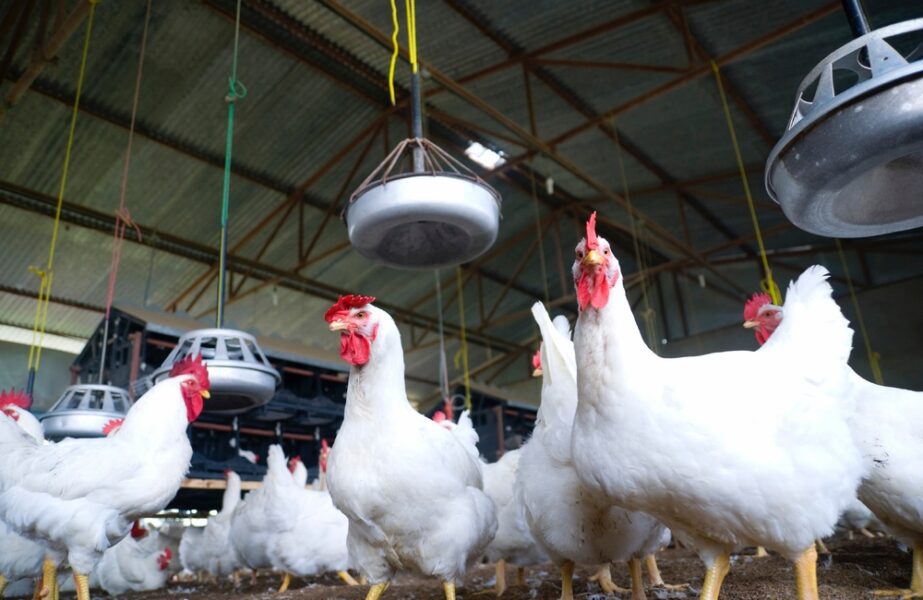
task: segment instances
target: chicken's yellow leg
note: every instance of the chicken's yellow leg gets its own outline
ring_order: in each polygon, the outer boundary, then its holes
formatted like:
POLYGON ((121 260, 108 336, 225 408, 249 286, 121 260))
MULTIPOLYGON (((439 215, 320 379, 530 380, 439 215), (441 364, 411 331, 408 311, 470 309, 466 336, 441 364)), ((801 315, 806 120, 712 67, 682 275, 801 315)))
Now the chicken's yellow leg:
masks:
POLYGON ((290 572, 285 572, 283 580, 277 592, 278 594, 285 593, 289 588, 292 580, 292 576, 290 572))
POLYGON ((501 596, 506 591, 506 580, 505 576, 506 566, 504 559, 499 559, 495 565, 495 592, 497 596, 501 596))
POLYGON ((816 541, 816 549, 818 553, 825 554, 829 554, 831 553, 829 549, 823 541, 823 540, 818 538, 816 541))
POLYGON ((589 578, 592 581, 597 581, 605 594, 623 594, 631 592, 628 589, 622 588, 614 583, 611 576, 611 570, 609 562, 601 565, 595 574, 589 578))
POLYGON ((445 581, 443 584, 445 600, 456 600, 456 596, 455 581, 445 581))
POLYGON ((525 575, 525 567, 518 567, 517 572, 517 586, 527 586, 525 575))
POLYGON ((718 600, 722 583, 729 570, 729 554, 725 552, 719 555, 707 570, 700 596, 700 600, 718 600))
POLYGON ((758 546, 756 550, 756 552, 754 556, 756 558, 762 558, 769 557, 769 554, 763 546, 758 546))
POLYGON ((338 571, 337 574, 347 585, 354 586, 359 585, 359 582, 354 579, 347 571, 343 570, 344 571, 338 571))
POLYGON ((45 598, 51 595, 53 599, 53 592, 56 587, 56 564, 50 557, 46 557, 43 563, 42 580, 42 586, 40 594, 40 598, 45 598))
POLYGON ((570 561, 565 561, 561 566, 562 590, 561 600, 574 600, 573 593, 572 583, 574 563, 570 561))
POLYGON ((646 556, 644 560, 648 573, 648 583, 653 587, 660 587, 665 585, 658 567, 654 553, 646 556))
POLYGON ((0 597, 2 597, 4 591, 7 586, 8 582, 8 581, 4 575, 0 574, 0 597))
POLYGON ((89 589, 88 576, 80 574, 74 571, 74 578, 77 596, 77 600, 91 600, 89 589))
POLYGON ((817 583, 816 572, 817 550, 813 543, 809 548, 807 548, 795 562, 795 568, 797 592, 797 596, 798 600, 819 600, 819 595, 817 583))
POLYGON ((641 561, 636 558, 629 559, 629 570, 631 578, 631 600, 646 600, 643 582, 643 578, 641 561))
POLYGON ((910 589, 882 590, 873 591, 873 595, 878 597, 887 596, 897 596, 902 598, 902 600, 916 598, 923 598, 923 544, 915 543, 913 551, 913 561, 911 585, 910 589))
POLYGON ((383 594, 387 588, 389 584, 388 582, 382 582, 371 586, 366 596, 366 600, 378 600, 383 594))

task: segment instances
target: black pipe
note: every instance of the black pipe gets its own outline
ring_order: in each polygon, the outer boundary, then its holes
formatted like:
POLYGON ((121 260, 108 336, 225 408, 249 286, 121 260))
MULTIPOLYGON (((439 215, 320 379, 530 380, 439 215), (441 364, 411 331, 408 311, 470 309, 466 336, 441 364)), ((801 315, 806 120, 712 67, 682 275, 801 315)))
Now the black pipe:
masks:
MULTIPOLYGON (((420 139, 423 137, 422 114, 422 106, 420 84, 420 76, 419 72, 413 72, 411 79, 411 103, 412 133, 415 139, 420 139)), ((419 173, 424 171, 423 149, 419 146, 413 146, 413 172, 419 173)))
POLYGON ((842 0, 843 7, 852 32, 855 39, 867 34, 871 31, 867 16, 860 0, 842 0))

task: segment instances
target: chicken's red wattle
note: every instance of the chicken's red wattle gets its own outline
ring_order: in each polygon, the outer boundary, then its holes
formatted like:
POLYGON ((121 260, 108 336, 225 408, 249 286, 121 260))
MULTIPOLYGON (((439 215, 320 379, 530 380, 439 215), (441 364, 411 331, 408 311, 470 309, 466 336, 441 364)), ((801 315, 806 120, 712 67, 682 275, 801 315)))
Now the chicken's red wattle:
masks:
POLYGON ((362 366, 368 362, 370 353, 370 341, 365 337, 355 332, 351 331, 341 334, 340 341, 340 355, 342 359, 354 366, 362 366))
POLYGON ((592 273, 582 272, 577 284, 577 297, 580 310, 584 310, 589 304, 598 310, 603 307, 608 303, 610 285, 606 278, 606 272, 602 269, 597 269, 592 273))

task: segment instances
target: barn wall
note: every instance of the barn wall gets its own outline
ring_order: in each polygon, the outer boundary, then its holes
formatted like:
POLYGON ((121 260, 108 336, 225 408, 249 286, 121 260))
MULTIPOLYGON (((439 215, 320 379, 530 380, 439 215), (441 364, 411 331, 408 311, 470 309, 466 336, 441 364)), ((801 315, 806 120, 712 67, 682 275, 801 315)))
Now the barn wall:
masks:
MULTIPOLYGON (((69 367, 76 355, 56 350, 44 349, 41 356, 40 370, 36 379, 33 410, 44 413, 58 398, 70 381, 69 367)), ((23 389, 27 380, 28 346, 7 342, 0 342, 0 389, 8 389, 12 388, 23 389)))

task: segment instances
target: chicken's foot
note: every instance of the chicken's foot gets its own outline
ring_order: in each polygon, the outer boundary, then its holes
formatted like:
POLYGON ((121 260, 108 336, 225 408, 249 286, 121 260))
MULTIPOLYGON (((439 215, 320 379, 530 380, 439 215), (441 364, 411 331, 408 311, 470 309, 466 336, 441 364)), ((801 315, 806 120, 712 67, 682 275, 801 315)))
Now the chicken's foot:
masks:
POLYGON ((456 600, 456 593, 455 584, 454 580, 452 581, 445 581, 443 584, 445 600, 456 600))
POLYGON ((649 554, 644 559, 644 563, 648 573, 648 582, 651 587, 672 591, 688 590, 691 586, 687 583, 679 584, 666 584, 663 580, 654 554, 649 554))
POLYGON ((609 563, 602 564, 595 574, 590 577, 590 581, 597 581, 604 593, 609 594, 623 594, 630 593, 630 589, 622 588, 614 583, 611 576, 611 568, 609 563))
POLYGON ((817 551, 814 543, 801 554, 801 555, 795 562, 795 569, 797 592, 797 596, 798 600, 819 600, 819 596, 816 573, 817 551))
POLYGON ((48 557, 46 557, 43 563, 42 578, 42 587, 39 596, 42 598, 54 599, 54 591, 57 586, 56 565, 55 561, 48 557))
POLYGON ((350 586, 355 586, 360 584, 355 578, 353 578, 351 574, 344 570, 336 572, 337 574, 346 584, 350 586))
POLYGON ((290 572, 285 572, 283 580, 277 592, 279 594, 285 593, 289 588, 292 580, 292 576, 290 572))
POLYGON ((710 567, 708 567, 700 596, 700 600, 718 600, 722 583, 729 570, 730 561, 728 552, 724 552, 717 557, 710 567))
POLYGON ((370 588, 366 596, 365 600, 378 600, 383 594, 387 588, 390 582, 383 582, 381 583, 373 584, 370 588))
POLYGON ((495 592, 497 596, 501 596, 506 591, 506 576, 505 578, 506 565, 504 559, 499 559, 495 565, 495 592))
POLYGON ((911 585, 910 589, 880 590, 873 591, 873 595, 877 597, 890 597, 888 596, 900 597, 902 600, 916 598, 923 598, 923 544, 918 543, 914 545, 913 554, 913 561, 911 585))
POLYGON ((629 559, 629 569, 631 580, 631 600, 646 600, 646 595, 644 590, 642 569, 642 565, 640 560, 636 558, 629 559))

